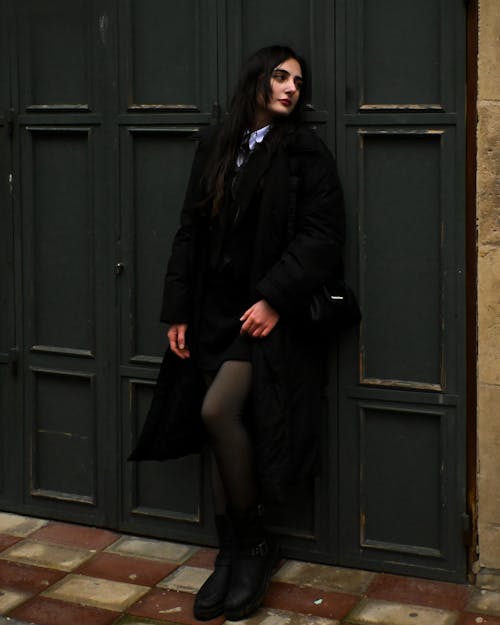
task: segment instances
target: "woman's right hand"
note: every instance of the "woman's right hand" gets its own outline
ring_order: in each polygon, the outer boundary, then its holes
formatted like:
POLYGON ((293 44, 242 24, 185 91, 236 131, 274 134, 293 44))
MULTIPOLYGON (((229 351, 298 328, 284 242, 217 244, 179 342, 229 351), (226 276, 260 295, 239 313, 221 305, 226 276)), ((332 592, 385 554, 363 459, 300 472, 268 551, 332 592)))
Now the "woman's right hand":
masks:
POLYGON ((186 332, 187 328, 187 324, 172 324, 169 329, 167 333, 171 350, 178 356, 183 359, 190 358, 190 353, 185 341, 186 332))

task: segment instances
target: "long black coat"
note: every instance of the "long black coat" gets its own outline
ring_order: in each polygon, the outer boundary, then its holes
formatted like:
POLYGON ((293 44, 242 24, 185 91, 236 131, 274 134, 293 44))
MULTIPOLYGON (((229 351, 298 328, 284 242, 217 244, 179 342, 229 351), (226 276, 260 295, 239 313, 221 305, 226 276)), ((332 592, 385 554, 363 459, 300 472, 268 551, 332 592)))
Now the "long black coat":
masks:
MULTIPOLYGON (((304 126, 288 131, 273 150, 266 146, 267 137, 250 157, 237 190, 235 201, 238 218, 231 226, 231 247, 236 268, 239 262, 251 263, 251 287, 257 299, 266 299, 280 314, 279 322, 267 338, 252 340, 253 388, 249 425, 254 441, 257 469, 265 497, 282 501, 288 486, 296 480, 314 473, 318 467, 318 441, 322 391, 325 379, 327 340, 306 324, 304 313, 312 293, 339 269, 344 235, 344 216, 341 190, 333 157, 315 133, 304 126), (238 258, 239 241, 246 236, 244 215, 246 210, 259 210, 259 216, 253 258, 238 258), (293 225, 289 217, 294 213, 293 225)), ((194 160, 181 217, 181 226, 175 237, 165 280, 162 320, 168 323, 188 323, 187 345, 191 348, 191 359, 181 360, 167 348, 150 412, 131 460, 162 460, 200 451, 204 438, 200 415, 203 387, 196 361, 196 338, 199 321, 198 313, 204 285, 204 269, 207 264, 206 228, 209 220, 204 209, 200 179, 212 149, 215 130, 210 128, 201 138, 194 160)))

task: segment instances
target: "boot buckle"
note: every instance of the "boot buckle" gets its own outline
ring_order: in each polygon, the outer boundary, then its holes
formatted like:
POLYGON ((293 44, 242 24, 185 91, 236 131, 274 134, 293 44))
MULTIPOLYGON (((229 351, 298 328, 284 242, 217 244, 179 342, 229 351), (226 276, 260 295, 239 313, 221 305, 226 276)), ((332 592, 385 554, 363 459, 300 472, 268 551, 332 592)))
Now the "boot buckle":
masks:
POLYGON ((265 557, 268 555, 269 551, 269 547, 266 541, 263 541, 251 549, 251 554, 252 556, 256 556, 265 557))

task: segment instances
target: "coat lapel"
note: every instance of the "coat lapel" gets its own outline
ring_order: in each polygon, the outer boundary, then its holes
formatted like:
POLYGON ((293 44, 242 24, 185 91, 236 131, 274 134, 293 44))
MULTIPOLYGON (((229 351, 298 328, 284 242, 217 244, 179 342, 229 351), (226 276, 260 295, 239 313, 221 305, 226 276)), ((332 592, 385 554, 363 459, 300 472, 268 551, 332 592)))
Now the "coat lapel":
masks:
POLYGON ((233 206, 235 216, 232 227, 235 228, 241 223, 243 217, 251 202, 257 186, 270 165, 275 149, 269 147, 263 142, 255 148, 241 173, 241 177, 237 188, 233 206))

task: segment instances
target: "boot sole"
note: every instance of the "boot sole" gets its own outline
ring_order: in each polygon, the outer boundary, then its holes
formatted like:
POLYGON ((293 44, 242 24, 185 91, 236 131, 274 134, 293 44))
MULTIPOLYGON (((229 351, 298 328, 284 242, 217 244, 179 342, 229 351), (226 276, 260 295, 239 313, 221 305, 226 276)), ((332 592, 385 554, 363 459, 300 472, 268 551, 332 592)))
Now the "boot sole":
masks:
POLYGON ((207 621, 217 617, 224 614, 224 603, 216 605, 209 609, 202 610, 198 609, 193 609, 193 613, 196 619, 202 621, 207 621))

